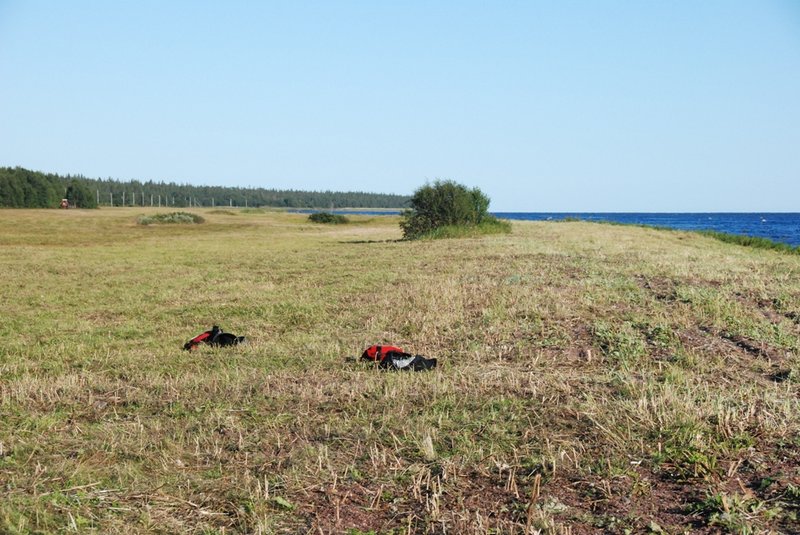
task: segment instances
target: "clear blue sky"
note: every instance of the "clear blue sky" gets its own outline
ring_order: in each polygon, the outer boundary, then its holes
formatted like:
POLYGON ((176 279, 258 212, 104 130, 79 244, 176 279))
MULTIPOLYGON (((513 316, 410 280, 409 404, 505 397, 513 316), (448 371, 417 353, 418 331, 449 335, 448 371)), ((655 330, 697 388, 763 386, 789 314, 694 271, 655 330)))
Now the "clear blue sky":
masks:
POLYGON ((800 211, 800 0, 510 2, 460 1, 355 2, 47 1, 0 0, 0 164, 66 174, 201 184, 410 193, 427 180, 450 178, 488 193, 493 211, 800 211))

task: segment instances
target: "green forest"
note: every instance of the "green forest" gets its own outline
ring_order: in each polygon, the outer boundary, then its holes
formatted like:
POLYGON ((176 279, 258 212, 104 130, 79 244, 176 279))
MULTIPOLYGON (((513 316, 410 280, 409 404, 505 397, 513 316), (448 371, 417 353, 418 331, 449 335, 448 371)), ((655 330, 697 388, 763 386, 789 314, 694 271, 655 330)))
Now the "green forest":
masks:
POLYGON ((148 181, 89 178, 79 175, 61 175, 30 170, 19 167, 0 167, 0 207, 29 208, 59 208, 62 199, 68 199, 71 207, 86 208, 96 208, 100 206, 161 206, 178 207, 205 206, 312 208, 334 209, 339 208, 404 208, 408 206, 409 196, 361 192, 309 191, 193 185, 148 181))

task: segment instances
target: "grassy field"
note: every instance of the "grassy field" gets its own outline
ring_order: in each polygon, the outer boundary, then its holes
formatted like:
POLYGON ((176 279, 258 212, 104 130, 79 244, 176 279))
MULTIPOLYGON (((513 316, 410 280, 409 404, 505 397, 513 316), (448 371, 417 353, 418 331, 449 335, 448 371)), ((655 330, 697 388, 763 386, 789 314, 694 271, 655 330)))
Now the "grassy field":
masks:
POLYGON ((0 210, 0 331, 0 533, 579 533, 800 532, 800 257, 724 243, 696 234, 576 222, 514 222, 511 235, 467 239, 402 242, 397 217, 350 216, 351 224, 332 226, 309 224, 307 216, 257 211, 193 210, 206 220, 198 225, 136 225, 138 216, 158 213, 150 209, 108 209, 96 211, 0 210), (383 373, 351 359, 372 343, 393 344, 440 361, 433 373, 383 373), (251 341, 245 346, 183 352, 182 343, 215 324, 251 341))

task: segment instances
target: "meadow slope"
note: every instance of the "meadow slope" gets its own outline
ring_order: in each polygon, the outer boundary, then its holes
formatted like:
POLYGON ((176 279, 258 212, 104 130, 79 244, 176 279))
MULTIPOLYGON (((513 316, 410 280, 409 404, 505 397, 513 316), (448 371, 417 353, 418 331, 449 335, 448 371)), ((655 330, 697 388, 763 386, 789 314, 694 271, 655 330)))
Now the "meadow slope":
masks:
POLYGON ((0 333, 0 533, 569 533, 800 532, 800 257, 727 244, 694 234, 578 222, 514 222, 511 235, 470 239, 403 242, 396 217, 351 217, 353 224, 332 226, 310 224, 305 216, 262 211, 193 210, 207 220, 201 225, 137 226, 135 218, 158 210, 121 208, 92 211, 0 210, 0 333), (385 374, 351 359, 372 343, 390 343, 440 360, 433 373, 385 374), (183 342, 214 324, 251 340, 246 346, 183 352, 183 342))

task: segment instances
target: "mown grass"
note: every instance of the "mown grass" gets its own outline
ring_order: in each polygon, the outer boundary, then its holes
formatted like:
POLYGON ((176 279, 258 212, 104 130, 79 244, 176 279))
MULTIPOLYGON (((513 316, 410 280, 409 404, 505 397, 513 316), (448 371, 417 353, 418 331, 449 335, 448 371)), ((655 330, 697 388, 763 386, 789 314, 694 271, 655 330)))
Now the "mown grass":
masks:
POLYGON ((355 225, 315 226, 302 214, 201 210, 205 225, 137 226, 141 208, 95 211, 0 210, 0 262, 4 274, 0 286, 0 532, 17 533, 294 533, 298 532, 531 533, 750 531, 797 532, 800 491, 800 257, 724 243, 696 234, 584 223, 517 222, 511 234, 448 240, 402 241, 397 217, 353 218, 355 225), (432 374, 389 374, 347 359, 373 343, 390 343, 440 360, 432 374), (214 324, 250 340, 244 347, 183 352, 183 342, 214 324))

